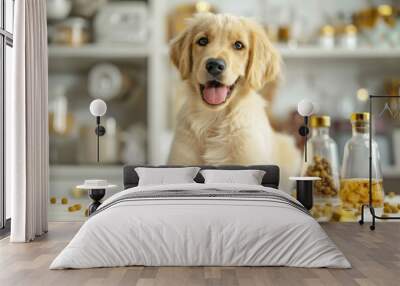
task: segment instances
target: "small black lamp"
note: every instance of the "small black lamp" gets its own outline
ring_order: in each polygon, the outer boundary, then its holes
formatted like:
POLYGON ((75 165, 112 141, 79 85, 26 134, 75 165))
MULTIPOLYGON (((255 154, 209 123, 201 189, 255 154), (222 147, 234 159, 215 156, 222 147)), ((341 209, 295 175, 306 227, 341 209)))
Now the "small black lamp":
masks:
POLYGON ((100 125, 100 117, 104 115, 105 114, 107 110, 107 106, 105 102, 103 100, 99 99, 94 99, 90 104, 90 111, 92 115, 96 117, 96 122, 97 126, 95 130, 95 134, 97 135, 97 162, 99 162, 99 137, 102 136, 106 133, 106 130, 104 126, 100 125))
MULTIPOLYGON (((296 199, 303 204, 303 206, 309 210, 311 210, 313 206, 313 182, 321 179, 318 177, 291 177, 288 179, 296 181, 296 199)), ((298 107, 297 109, 299 114, 304 117, 304 124, 299 129, 299 134, 305 138, 305 142, 304 153, 305 162, 307 162, 307 141, 309 133, 308 123, 309 121, 309 117, 313 114, 314 110, 314 106, 312 102, 308 100, 304 99, 298 103, 298 107)))

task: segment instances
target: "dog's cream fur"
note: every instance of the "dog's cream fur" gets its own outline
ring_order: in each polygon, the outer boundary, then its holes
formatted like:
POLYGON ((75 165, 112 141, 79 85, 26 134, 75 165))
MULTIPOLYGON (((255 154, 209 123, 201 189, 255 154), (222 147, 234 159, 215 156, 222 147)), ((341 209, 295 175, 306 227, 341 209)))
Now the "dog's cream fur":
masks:
POLYGON ((184 82, 186 99, 178 115, 178 121, 168 164, 198 165, 203 164, 219 165, 224 164, 238 164, 242 165, 259 164, 278 164, 281 169, 281 187, 288 187, 287 176, 296 175, 299 169, 301 156, 291 137, 275 132, 271 127, 265 111, 265 100, 256 92, 267 82, 273 80, 280 74, 280 57, 269 41, 263 29, 251 20, 229 15, 199 14, 191 20, 186 30, 173 41, 170 54, 172 61, 179 71, 184 82), (227 64, 220 81, 229 87, 236 82, 229 98, 223 103, 217 106, 211 106, 203 100, 199 86, 210 79, 205 67, 205 61, 209 58, 222 58, 227 64), (196 44, 200 37, 206 37, 210 40, 208 46, 200 46, 196 44), (241 41, 245 47, 239 51, 231 47, 235 41, 241 41))

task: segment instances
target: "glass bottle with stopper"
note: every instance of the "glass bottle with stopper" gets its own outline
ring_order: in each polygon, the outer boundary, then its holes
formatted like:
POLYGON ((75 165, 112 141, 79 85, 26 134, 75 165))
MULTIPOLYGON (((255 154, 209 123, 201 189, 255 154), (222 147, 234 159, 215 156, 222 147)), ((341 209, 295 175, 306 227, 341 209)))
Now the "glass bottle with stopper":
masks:
POLYGON ((353 113, 351 116, 352 132, 352 136, 347 142, 345 146, 342 165, 341 174, 340 190, 339 194, 343 208, 354 211, 357 217, 360 213, 361 204, 369 204, 369 176, 370 172, 369 165, 369 160, 371 159, 371 172, 372 178, 371 182, 372 188, 372 205, 376 210, 376 214, 379 215, 383 212, 384 198, 384 193, 381 166, 380 155, 377 143, 373 138, 371 144, 372 148, 371 157, 369 159, 369 149, 370 131, 369 120, 370 114, 366 112, 361 113, 353 113))
POLYGON ((330 220, 334 206, 339 204, 338 194, 339 186, 339 174, 338 151, 335 141, 330 137, 329 130, 331 123, 330 117, 325 115, 321 116, 317 116, 313 115, 310 119, 311 133, 311 137, 309 140, 308 148, 309 160, 303 164, 302 172, 303 176, 318 177, 322 179, 314 182, 314 195, 316 210, 315 216, 323 220, 330 220))

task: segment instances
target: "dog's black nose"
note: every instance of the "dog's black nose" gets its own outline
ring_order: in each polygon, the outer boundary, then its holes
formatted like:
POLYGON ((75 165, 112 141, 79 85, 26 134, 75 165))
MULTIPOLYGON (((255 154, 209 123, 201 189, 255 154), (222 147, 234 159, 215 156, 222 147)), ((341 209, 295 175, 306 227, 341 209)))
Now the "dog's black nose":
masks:
POLYGON ((220 75, 224 70, 226 66, 225 61, 221 59, 211 58, 207 60, 206 65, 206 69, 208 72, 210 74, 215 77, 216 76, 220 75))

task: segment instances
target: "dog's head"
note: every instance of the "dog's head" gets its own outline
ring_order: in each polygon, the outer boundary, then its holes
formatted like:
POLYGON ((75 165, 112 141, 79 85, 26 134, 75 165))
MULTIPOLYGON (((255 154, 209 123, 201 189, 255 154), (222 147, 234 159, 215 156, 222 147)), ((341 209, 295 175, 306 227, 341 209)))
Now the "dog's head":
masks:
POLYGON ((203 102, 209 107, 215 109, 221 109, 232 101, 237 101, 246 96, 250 90, 259 90, 269 81, 275 80, 280 71, 280 57, 270 42, 262 27, 251 20, 230 15, 205 13, 200 13, 190 20, 187 28, 173 40, 170 52, 170 56, 173 63, 178 69, 183 80, 187 80, 194 91, 194 95, 201 97, 203 102))

